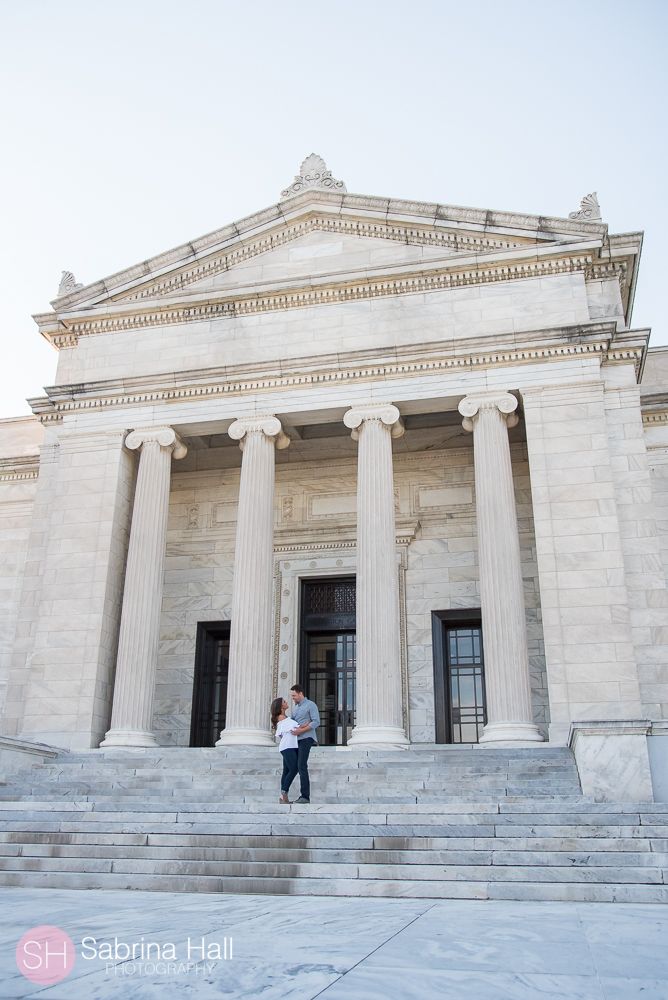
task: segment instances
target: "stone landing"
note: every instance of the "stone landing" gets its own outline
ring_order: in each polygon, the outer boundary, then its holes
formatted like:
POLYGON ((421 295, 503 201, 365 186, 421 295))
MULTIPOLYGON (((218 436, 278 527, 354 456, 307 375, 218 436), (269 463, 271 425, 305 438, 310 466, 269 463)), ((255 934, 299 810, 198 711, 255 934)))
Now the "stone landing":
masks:
POLYGON ((572 753, 567 748, 544 745, 529 749, 425 746, 382 752, 321 748, 311 753, 312 805, 286 807, 278 805, 280 758, 276 750, 231 748, 87 751, 32 763, 34 757, 5 778, 0 790, 0 885, 316 895, 650 902, 668 902, 668 805, 597 803, 582 794, 572 753))

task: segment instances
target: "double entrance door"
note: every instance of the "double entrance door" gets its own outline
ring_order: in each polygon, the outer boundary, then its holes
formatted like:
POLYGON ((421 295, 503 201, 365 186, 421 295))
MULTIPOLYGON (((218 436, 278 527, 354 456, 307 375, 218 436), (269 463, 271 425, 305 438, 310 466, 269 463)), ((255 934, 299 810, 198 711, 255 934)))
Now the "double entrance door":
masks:
POLYGON ((316 736, 320 745, 346 745, 355 725, 356 693, 356 590, 354 577, 302 581, 300 675, 307 697, 316 703, 322 721, 316 736))
MULTIPOLYGON (((307 695, 318 707, 322 724, 316 733, 319 745, 346 745, 355 725, 356 617, 355 577, 302 581, 301 606, 300 680, 307 695)), ((198 623, 190 741, 190 746, 213 746, 225 725, 228 671, 230 624, 227 620, 198 623)))

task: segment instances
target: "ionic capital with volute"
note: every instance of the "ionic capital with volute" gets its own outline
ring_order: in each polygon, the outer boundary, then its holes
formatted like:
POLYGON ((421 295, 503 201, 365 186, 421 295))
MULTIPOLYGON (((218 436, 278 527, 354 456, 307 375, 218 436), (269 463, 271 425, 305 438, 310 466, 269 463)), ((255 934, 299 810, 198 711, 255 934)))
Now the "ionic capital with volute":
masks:
POLYGON ((284 432, 280 421, 275 415, 246 416, 235 420, 228 429, 228 435, 234 440, 238 440, 240 449, 243 450, 246 439, 248 435, 261 433, 274 442, 276 448, 280 450, 287 448, 290 443, 290 439, 284 432))
POLYGON ((359 428, 366 421, 377 421, 391 427, 391 438, 400 438, 404 433, 404 425, 398 408, 393 403, 377 403, 371 402, 355 406, 346 412, 343 418, 344 424, 351 429, 351 436, 353 440, 359 440, 359 428))
POLYGON ((515 411, 518 405, 517 397, 508 392, 497 392, 483 392, 470 394, 460 401, 458 409, 463 418, 462 425, 466 431, 472 432, 474 427, 474 419, 482 408, 496 408, 505 418, 507 427, 512 428, 518 423, 519 417, 515 411))
POLYGON ((145 443, 155 442, 163 448, 170 448, 174 459, 182 459, 187 453, 187 447, 171 426, 153 426, 133 429, 125 439, 125 446, 131 450, 139 450, 145 443))

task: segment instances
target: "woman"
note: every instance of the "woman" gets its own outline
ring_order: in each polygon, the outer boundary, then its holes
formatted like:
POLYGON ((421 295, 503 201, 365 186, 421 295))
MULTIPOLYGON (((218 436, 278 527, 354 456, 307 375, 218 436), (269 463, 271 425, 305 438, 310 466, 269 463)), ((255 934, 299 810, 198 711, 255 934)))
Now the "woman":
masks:
POLYGON ((282 698, 276 698, 271 704, 271 722, 276 738, 281 737, 279 748, 283 758, 283 771, 281 783, 281 794, 279 798, 279 804, 289 804, 288 794, 290 786, 298 771, 298 742, 297 737, 293 732, 299 728, 296 723, 287 717, 288 703, 282 698))

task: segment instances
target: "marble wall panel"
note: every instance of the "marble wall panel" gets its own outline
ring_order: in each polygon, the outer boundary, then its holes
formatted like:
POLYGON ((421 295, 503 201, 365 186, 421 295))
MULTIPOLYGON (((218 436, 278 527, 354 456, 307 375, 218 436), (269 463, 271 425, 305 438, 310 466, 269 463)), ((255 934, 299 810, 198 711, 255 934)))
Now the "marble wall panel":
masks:
MULTIPOLYGON (((626 584, 629 597, 629 611, 644 717, 656 720, 668 718, 668 675, 666 669, 668 662, 668 598, 661 529, 657 519, 661 507, 655 503, 658 491, 653 488, 653 479, 642 421, 639 386, 629 377, 627 386, 605 389, 606 413, 616 500, 624 552, 626 584)), ((654 483, 661 482, 661 477, 654 476, 654 483)))
POLYGON ((0 484, 0 731, 7 733, 4 715, 8 694, 11 701, 15 701, 18 692, 10 684, 10 676, 13 650, 22 586, 29 543, 35 495, 37 491, 37 480, 25 482, 9 482, 0 484))
POLYGON ((640 690, 629 610, 629 596, 622 534, 623 520, 617 505, 603 380, 594 381, 587 385, 548 388, 523 392, 535 527, 553 739, 566 739, 570 720, 637 718, 641 712, 640 690), (589 624, 582 628, 582 608, 590 612, 589 624))
POLYGON ((134 482, 135 457, 123 447, 123 433, 60 435, 59 457, 51 479, 51 496, 43 500, 49 508, 49 533, 39 559, 41 583, 37 616, 30 624, 33 630, 21 736, 69 748, 85 748, 98 745, 109 725, 113 676, 134 482))
POLYGON ((614 319, 618 321, 618 329, 624 328, 625 323, 623 306, 619 281, 615 278, 608 280, 586 281, 586 289, 590 318, 599 321, 614 319))
MULTIPOLYGON (((34 648, 34 636, 39 612, 44 566, 50 534, 53 502, 60 450, 55 433, 49 430, 47 442, 40 449, 38 480, 35 485, 34 500, 22 576, 7 679, 7 689, 2 726, 3 733, 15 736, 21 731, 31 664, 34 648)), ((75 546, 82 542, 72 539, 75 546)))

